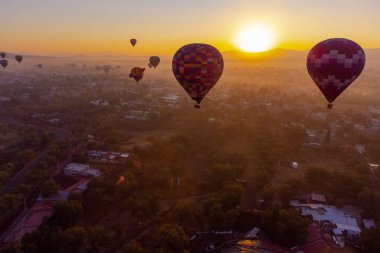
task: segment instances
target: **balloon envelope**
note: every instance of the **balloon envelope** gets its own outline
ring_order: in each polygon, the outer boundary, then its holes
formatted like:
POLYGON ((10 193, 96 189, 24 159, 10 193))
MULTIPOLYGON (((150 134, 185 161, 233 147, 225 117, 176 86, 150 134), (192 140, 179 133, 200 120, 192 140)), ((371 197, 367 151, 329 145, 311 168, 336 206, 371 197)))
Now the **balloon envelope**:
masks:
POLYGON ((332 103, 361 73, 365 64, 365 54, 362 48, 356 43, 350 40, 341 38, 333 38, 320 42, 311 49, 307 58, 307 68, 310 76, 326 98, 329 103, 332 103))
POLYGON ((197 102, 198 106, 202 100, 213 86, 215 85, 220 78, 223 72, 224 64, 223 58, 219 51, 211 45, 205 44, 189 44, 179 49, 175 54, 173 58, 172 65, 173 72, 177 80, 185 90, 191 97, 191 98, 197 102))
POLYGON ((4 68, 6 68, 8 64, 8 61, 4 59, 2 60, 0 60, 0 65, 4 68))
POLYGON ((133 67, 129 76, 130 78, 134 78, 136 81, 137 82, 143 78, 143 73, 144 75, 145 68, 135 67, 134 68, 133 67))
POLYGON ((136 46, 137 40, 136 39, 130 39, 130 42, 134 48, 135 44, 136 46))
POLYGON ((23 59, 24 58, 20 55, 16 55, 15 58, 18 63, 22 63, 21 62, 23 59))
POLYGON ((150 56, 149 63, 151 65, 148 65, 149 67, 152 66, 155 68, 159 65, 160 61, 160 58, 157 56, 152 56, 151 58, 150 56))
POLYGON ((108 74, 111 68, 111 65, 105 65, 104 64, 103 69, 106 74, 108 74))
POLYGON ((4 59, 6 56, 6 54, 4 53, 0 53, 0 57, 4 59))

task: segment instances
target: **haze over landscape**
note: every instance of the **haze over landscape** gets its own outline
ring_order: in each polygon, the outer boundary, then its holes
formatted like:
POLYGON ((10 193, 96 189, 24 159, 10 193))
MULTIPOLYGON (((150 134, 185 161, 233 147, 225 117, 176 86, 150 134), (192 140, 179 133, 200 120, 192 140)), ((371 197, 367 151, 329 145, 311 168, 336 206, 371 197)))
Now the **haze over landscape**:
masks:
POLYGON ((191 1, 157 0, 124 1, 120 0, 5 0, 0 3, 0 166, 0 251, 6 253, 142 253, 235 252, 380 253, 380 171, 380 35, 380 2, 375 0, 293 0, 271 1, 247 0, 195 0, 191 1))

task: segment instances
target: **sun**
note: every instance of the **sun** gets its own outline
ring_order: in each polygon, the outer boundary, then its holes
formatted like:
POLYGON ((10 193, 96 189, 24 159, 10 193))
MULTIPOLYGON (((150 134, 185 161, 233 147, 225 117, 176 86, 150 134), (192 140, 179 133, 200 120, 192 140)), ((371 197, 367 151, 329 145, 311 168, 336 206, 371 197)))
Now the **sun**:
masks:
POLYGON ((259 25, 251 25, 242 29, 235 40, 235 44, 243 51, 252 53, 257 52, 262 52, 267 51, 273 48, 275 44, 275 38, 273 30, 269 27, 260 23, 259 25))

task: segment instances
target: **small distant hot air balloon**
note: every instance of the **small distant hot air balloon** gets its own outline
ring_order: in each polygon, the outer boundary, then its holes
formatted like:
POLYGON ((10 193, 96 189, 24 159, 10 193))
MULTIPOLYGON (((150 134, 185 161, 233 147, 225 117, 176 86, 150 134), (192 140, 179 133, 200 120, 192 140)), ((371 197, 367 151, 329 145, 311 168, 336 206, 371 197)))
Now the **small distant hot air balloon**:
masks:
POLYGON ((135 44, 136 46, 137 40, 133 38, 134 39, 130 39, 130 42, 134 48, 135 44))
POLYGON ((21 62, 23 59, 24 58, 20 55, 16 55, 15 58, 15 59, 18 63, 22 63, 21 62))
POLYGON ((148 62, 148 67, 151 68, 153 67, 150 62, 149 64, 148 62))
POLYGON ((365 54, 362 48, 356 43, 350 40, 342 38, 333 38, 320 42, 311 49, 307 58, 307 68, 310 76, 326 98, 329 103, 327 108, 331 109, 333 101, 352 83, 356 80, 361 73, 365 65, 365 54))
POLYGON ((149 64, 148 65, 149 67, 153 66, 155 68, 159 65, 160 61, 160 58, 157 56, 151 56, 149 60, 149 64))
POLYGON ((37 67, 41 69, 43 65, 42 64, 38 64, 37 67))
POLYGON ((5 69, 7 67, 8 63, 8 61, 4 59, 0 60, 0 65, 5 69))
POLYGON ((111 65, 104 65, 103 68, 104 71, 107 75, 111 69, 111 65))
POLYGON ((1 54, 0 52, 0 57, 4 59, 6 56, 6 54, 2 52, 1 54))
POLYGON ((217 83, 223 73, 224 63, 223 58, 219 51, 211 45, 205 44, 200 44, 191 44, 184 46, 177 51, 173 57, 172 66, 173 72, 175 77, 180 84, 191 97, 191 98, 198 103, 193 108, 200 108, 200 104, 202 100, 213 86, 217 83))
POLYGON ((120 65, 116 65, 116 69, 120 69, 122 67, 120 65))
POLYGON ((145 68, 135 67, 134 68, 133 67, 129 76, 131 78, 133 78, 137 81, 135 82, 139 82, 143 77, 143 73, 144 75, 145 68))

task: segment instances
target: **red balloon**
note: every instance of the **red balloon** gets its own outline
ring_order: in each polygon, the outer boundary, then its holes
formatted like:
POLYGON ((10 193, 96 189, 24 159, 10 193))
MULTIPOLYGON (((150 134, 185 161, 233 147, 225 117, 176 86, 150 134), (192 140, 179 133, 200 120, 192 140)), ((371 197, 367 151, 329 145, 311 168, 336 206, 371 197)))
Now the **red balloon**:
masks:
POLYGON ((332 108, 332 103, 350 84, 356 80, 361 73, 365 65, 365 54, 362 48, 356 43, 350 40, 341 38, 333 38, 320 42, 311 49, 307 58, 307 68, 310 76, 326 98, 329 103, 328 108, 332 108))
POLYGON ((137 81, 135 82, 139 82, 143 77, 143 73, 144 75, 145 68, 135 67, 131 70, 131 72, 129 76, 131 78, 133 78, 137 81))
POLYGON ((217 83, 223 73, 224 63, 223 58, 219 51, 211 45, 205 44, 189 44, 179 49, 175 54, 173 58, 172 65, 173 72, 176 79, 185 90, 197 104, 193 107, 199 108, 202 100, 213 86, 217 83))

